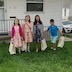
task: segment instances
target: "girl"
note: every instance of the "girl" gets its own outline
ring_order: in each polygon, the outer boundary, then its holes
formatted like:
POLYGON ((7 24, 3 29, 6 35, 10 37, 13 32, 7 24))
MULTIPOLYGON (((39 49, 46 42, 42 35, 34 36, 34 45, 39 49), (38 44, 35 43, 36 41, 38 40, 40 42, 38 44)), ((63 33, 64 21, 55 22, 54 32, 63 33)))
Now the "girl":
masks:
POLYGON ((30 16, 28 14, 26 17, 25 15, 25 20, 23 25, 22 26, 23 31, 24 35, 23 33, 25 41, 27 44, 27 48, 26 53, 27 51, 30 52, 30 41, 31 43, 33 38, 32 37, 32 31, 31 31, 33 27, 33 25, 30 19, 30 16))
POLYGON ((11 41, 14 45, 14 47, 19 49, 19 53, 21 53, 20 47, 21 49, 22 45, 22 41, 23 37, 22 33, 22 29, 19 23, 19 20, 16 18, 14 21, 14 26, 12 28, 12 37, 11 41))
POLYGON ((34 24, 33 28, 34 40, 36 43, 36 52, 38 52, 38 43, 41 42, 42 38, 43 40, 43 25, 39 15, 36 15, 35 18, 34 24))

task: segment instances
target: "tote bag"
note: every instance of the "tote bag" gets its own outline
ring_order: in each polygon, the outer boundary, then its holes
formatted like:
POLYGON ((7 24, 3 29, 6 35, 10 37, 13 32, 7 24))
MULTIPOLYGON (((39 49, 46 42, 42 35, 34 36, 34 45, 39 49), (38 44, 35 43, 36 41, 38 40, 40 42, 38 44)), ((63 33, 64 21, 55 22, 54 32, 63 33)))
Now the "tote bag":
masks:
POLYGON ((21 50, 23 51, 27 51, 27 43, 25 41, 21 42, 23 43, 22 46, 21 50))
POLYGON ((58 47, 62 48, 64 46, 65 38, 64 36, 60 36, 58 44, 58 47))
POLYGON ((46 40, 44 38, 41 42, 41 49, 42 51, 46 50, 47 46, 46 40))
POLYGON ((11 43, 10 42, 9 51, 9 52, 11 55, 16 54, 16 50, 13 44, 11 43))

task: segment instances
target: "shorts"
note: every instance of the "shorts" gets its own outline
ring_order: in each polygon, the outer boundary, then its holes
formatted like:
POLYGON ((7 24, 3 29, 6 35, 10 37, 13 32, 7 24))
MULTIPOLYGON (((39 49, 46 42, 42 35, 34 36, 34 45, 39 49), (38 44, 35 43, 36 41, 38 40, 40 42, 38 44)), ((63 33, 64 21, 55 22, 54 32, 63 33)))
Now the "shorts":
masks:
POLYGON ((51 41, 52 43, 56 43, 56 42, 58 38, 58 36, 49 36, 51 37, 51 41))

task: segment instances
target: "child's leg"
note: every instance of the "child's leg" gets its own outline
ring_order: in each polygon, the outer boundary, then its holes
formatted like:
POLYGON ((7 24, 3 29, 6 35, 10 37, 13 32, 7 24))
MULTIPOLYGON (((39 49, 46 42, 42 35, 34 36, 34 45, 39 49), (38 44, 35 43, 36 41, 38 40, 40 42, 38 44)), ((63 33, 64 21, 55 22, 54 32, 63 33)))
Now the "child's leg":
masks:
POLYGON ((53 50, 56 50, 56 43, 53 43, 53 50))
POLYGON ((53 43, 51 43, 51 49, 53 49, 53 43))
POLYGON ((19 49, 19 53, 21 53, 21 47, 17 48, 19 49))
POLYGON ((52 38, 52 46, 53 50, 56 50, 56 43, 58 36, 56 36, 52 38))
POLYGON ((30 52, 30 43, 28 43, 28 52, 30 52))
POLYGON ((38 42, 36 42, 36 52, 38 52, 38 42))

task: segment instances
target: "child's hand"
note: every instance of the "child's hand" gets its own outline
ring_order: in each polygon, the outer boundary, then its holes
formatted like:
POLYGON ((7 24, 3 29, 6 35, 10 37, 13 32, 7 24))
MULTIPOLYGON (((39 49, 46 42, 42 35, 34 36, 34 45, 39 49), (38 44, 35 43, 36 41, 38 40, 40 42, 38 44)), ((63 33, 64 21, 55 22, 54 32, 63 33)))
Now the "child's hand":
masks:
POLYGON ((26 24, 29 24, 29 22, 26 22, 26 24))
POLYGON ((49 31, 47 30, 43 31, 45 32, 49 31))
POLYGON ((63 35, 63 33, 60 34, 63 35))

